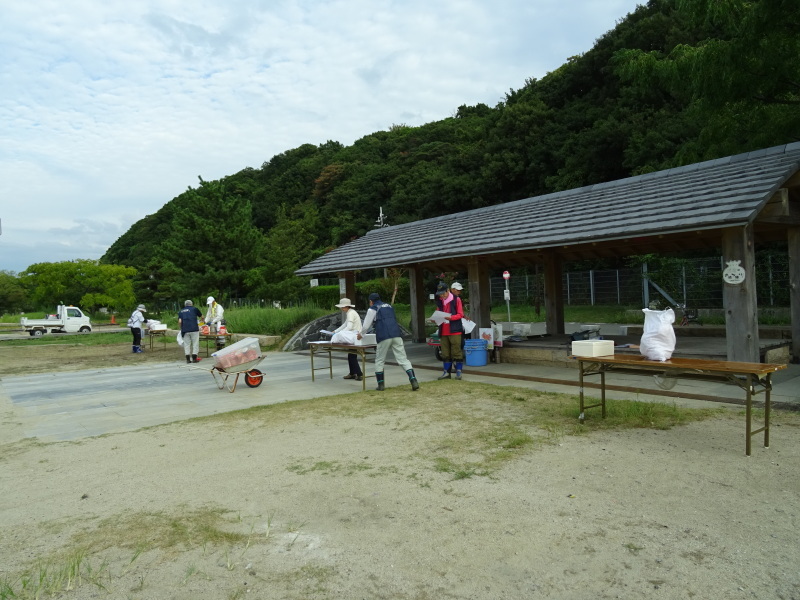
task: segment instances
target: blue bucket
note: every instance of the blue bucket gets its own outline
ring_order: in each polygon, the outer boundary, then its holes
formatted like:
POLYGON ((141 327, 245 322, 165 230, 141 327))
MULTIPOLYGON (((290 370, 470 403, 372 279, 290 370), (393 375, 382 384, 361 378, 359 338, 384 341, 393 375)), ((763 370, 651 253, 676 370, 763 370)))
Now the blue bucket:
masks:
POLYGON ((464 348, 466 365, 471 366, 485 366, 487 363, 487 358, 488 354, 487 349, 487 340, 483 339, 476 339, 472 340, 465 340, 464 348))

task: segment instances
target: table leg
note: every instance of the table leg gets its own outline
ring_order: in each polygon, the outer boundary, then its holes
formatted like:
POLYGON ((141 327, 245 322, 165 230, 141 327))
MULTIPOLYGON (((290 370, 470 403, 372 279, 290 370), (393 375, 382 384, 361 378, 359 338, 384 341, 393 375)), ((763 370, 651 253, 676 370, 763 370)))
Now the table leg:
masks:
POLYGON ((765 400, 764 445, 765 448, 769 448, 769 435, 770 423, 771 401, 771 373, 768 373, 766 377, 765 386, 765 400))
POLYGON ((358 353, 360 354, 362 361, 362 391, 366 391, 366 380, 367 376, 366 367, 366 351, 362 349, 358 353))
POLYGON ((579 422, 583 423, 585 420, 584 397, 584 361, 579 360, 579 405, 580 411, 579 418, 579 422))
POLYGON ((329 369, 330 379, 333 379, 332 364, 332 349, 328 349, 329 365, 329 369))
POLYGON ((311 366, 312 382, 316 381, 315 380, 314 358, 315 348, 313 345, 309 344, 310 356, 311 362, 311 366))
POLYGON ((605 370, 601 367, 601 373, 600 371, 601 379, 601 396, 602 418, 606 418, 606 395, 605 374, 605 370))
POLYGON ((752 417, 752 375, 748 374, 746 378, 746 455, 751 456, 751 439, 752 423, 751 425, 752 417))

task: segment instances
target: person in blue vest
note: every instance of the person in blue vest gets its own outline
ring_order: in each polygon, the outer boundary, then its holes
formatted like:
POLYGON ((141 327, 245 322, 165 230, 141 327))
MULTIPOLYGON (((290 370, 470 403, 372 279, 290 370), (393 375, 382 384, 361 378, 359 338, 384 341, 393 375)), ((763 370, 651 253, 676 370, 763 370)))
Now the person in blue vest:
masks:
MULTIPOLYGON (((436 302, 437 310, 448 314, 445 322, 439 327, 440 349, 443 361, 443 373, 438 379, 447 379, 451 378, 450 368, 455 362, 456 380, 462 379, 463 357, 462 341, 464 332, 462 319, 464 318, 463 304, 459 296, 451 292, 442 281, 436 291, 436 302)), ((460 291, 462 285, 455 283, 453 284, 460 291)))
POLYGON ((377 391, 385 390, 384 369, 386 357, 390 348, 399 365, 406 371, 413 391, 419 390, 419 385, 412 366, 406 355, 400 328, 397 322, 394 310, 390 304, 383 303, 378 293, 370 293, 369 298, 370 305, 366 315, 361 332, 358 333, 357 338, 362 340, 362 332, 368 332, 374 324, 377 344, 375 361, 376 377, 378 384, 377 391))
POLYGON ((195 363, 200 362, 199 353, 199 321, 203 316, 200 310, 194 306, 192 300, 185 300, 184 307, 178 314, 178 322, 180 327, 185 355, 187 363, 195 363))

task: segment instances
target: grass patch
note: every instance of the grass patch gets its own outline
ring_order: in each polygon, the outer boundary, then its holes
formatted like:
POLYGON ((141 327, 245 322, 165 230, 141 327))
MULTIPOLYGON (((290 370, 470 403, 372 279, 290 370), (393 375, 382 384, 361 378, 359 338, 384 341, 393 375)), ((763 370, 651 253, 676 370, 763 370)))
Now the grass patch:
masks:
MULTIPOLYGON (((125 575, 132 569, 143 554, 152 550, 158 550, 170 557, 183 552, 200 549, 205 553, 221 548, 224 559, 230 566, 253 542, 266 542, 270 531, 256 533, 253 525, 242 521, 238 514, 218 507, 208 507, 191 510, 179 506, 174 514, 143 512, 120 515, 103 520, 93 529, 84 529, 71 537, 67 544, 68 549, 37 560, 32 566, 15 576, 0 578, 0 600, 22 599, 31 600, 46 597, 56 597, 85 585, 93 585, 111 595, 114 580, 125 575), (103 557, 104 551, 119 549, 129 552, 129 557, 113 570, 103 557)), ((190 578, 204 575, 196 567, 188 566, 182 581, 184 585, 190 578)))
MULTIPOLYGON (((1 346, 24 346, 28 347, 60 345, 75 346, 93 346, 130 343, 132 338, 131 333, 128 331, 124 332, 108 332, 81 334, 49 334, 36 338, 13 339, 0 341, 1 346)), ((175 342, 175 337, 166 336, 168 341, 175 342)))

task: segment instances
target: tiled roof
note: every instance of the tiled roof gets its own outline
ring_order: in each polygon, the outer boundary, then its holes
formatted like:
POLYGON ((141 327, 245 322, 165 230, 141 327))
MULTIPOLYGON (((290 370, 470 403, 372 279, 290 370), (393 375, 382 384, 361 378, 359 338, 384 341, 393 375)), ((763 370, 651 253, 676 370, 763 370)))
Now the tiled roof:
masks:
POLYGON ((751 223, 776 190, 800 168, 800 142, 618 180, 375 230, 316 259, 296 271, 296 276, 405 265, 478 255, 486 255, 624 239, 629 237, 723 228, 751 223), (436 243, 448 239, 458 239, 459 244, 436 243))

